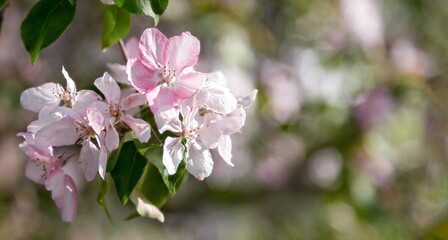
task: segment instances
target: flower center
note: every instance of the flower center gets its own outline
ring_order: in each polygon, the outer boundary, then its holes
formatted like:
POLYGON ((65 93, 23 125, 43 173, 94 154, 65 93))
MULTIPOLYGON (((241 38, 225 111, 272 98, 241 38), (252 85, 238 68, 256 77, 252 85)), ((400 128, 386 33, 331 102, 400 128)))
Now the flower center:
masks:
POLYGON ((73 99, 73 97, 71 93, 67 91, 59 84, 57 84, 56 88, 53 89, 53 94, 58 97, 62 100, 66 102, 68 105, 73 99))
POLYGON ((159 82, 161 83, 159 84, 166 83, 168 87, 171 87, 171 84, 174 80, 175 82, 176 74, 176 70, 172 70, 168 69, 164 66, 165 67, 160 68, 160 70, 162 81, 159 82))
POLYGON ((119 106, 118 105, 111 102, 109 105, 109 109, 110 113, 112 116, 117 118, 121 117, 122 113, 122 112, 119 106))

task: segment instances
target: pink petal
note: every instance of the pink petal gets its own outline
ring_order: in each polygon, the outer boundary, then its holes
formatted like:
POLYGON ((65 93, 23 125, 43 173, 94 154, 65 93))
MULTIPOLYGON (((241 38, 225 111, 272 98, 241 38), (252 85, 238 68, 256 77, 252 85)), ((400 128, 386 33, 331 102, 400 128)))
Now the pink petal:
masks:
POLYGON ((51 83, 46 83, 40 86, 27 89, 22 92, 20 99, 21 104, 25 109, 30 110, 35 112, 39 112, 43 108, 50 105, 57 106, 61 101, 59 97, 54 94, 54 90, 58 84, 50 82, 51 83))
POLYGON ((143 143, 148 141, 151 136, 151 128, 149 124, 145 121, 141 119, 136 119, 129 115, 124 115, 122 119, 135 133, 138 137, 139 141, 143 143))
POLYGON ((75 102, 73 104, 73 109, 74 109, 81 113, 85 113, 85 108, 89 107, 92 103, 98 102, 102 102, 103 100, 101 96, 97 93, 91 90, 81 90, 77 93, 75 102))
POLYGON ((182 144, 182 139, 181 138, 177 138, 167 137, 165 141, 165 143, 163 147, 163 163, 167 170, 170 175, 172 175, 176 173, 179 164, 182 160, 185 147, 182 144))
POLYGON ((146 98, 144 94, 139 93, 135 93, 128 96, 121 101, 121 106, 122 110, 126 110, 143 105, 146 102, 146 98))
POLYGON ((57 105, 52 105, 54 106, 47 106, 41 109, 38 116, 38 120, 36 120, 32 122, 27 126, 27 130, 28 132, 35 133, 42 128, 60 119, 59 116, 54 116, 56 115, 51 114, 57 107, 58 109, 57 105))
POLYGON ((97 171, 98 173, 99 166, 98 161, 100 153, 99 149, 92 142, 88 141, 87 141, 82 146, 78 162, 78 165, 81 171, 84 172, 87 181, 91 181, 95 178, 97 171))
POLYGON ((116 119, 113 117, 111 117, 106 124, 106 131, 105 144, 108 150, 111 151, 117 149, 119 145, 119 135, 114 126, 115 122, 116 119))
POLYGON ((86 112, 89 123, 89 124, 93 129, 97 135, 100 135, 102 130, 104 126, 104 118, 99 110, 95 108, 89 108, 86 108, 86 112))
POLYGON ((205 114, 203 118, 203 127, 201 128, 199 138, 204 146, 209 149, 214 148, 217 146, 219 139, 220 138, 222 134, 221 130, 222 124, 222 119, 220 115, 214 114, 205 114))
POLYGON ((62 72, 64 76, 66 79, 66 89, 69 93, 74 94, 76 91, 76 87, 75 83, 68 74, 68 73, 62 65, 62 72))
POLYGON ((222 135, 220 139, 219 138, 218 148, 218 152, 219 154, 227 164, 233 167, 234 165, 231 160, 232 158, 232 152, 231 154, 232 148, 232 144, 231 140, 230 135, 222 135))
POLYGON ((222 131, 224 135, 227 135, 232 134, 236 132, 241 129, 241 127, 245 124, 246 114, 246 113, 242 106, 239 106, 236 110, 229 114, 224 116, 223 117, 222 131))
POLYGON ((139 40, 135 37, 132 37, 126 42, 125 47, 127 51, 128 57, 131 58, 138 58, 140 54, 139 44, 139 40))
POLYGON ((104 95, 109 105, 112 104, 114 105, 119 103, 121 92, 120 88, 114 79, 106 72, 105 72, 103 76, 95 80, 94 84, 104 95))
POLYGON ((175 92, 170 88, 166 86, 161 85, 157 94, 155 98, 152 93, 146 95, 147 100, 150 107, 153 113, 156 114, 160 111, 158 110, 161 109, 168 107, 173 107, 177 103, 178 99, 176 96, 175 92))
POLYGON ((144 31, 140 39, 139 47, 140 49, 140 58, 145 65, 153 69, 159 69, 159 65, 163 62, 163 56, 165 45, 167 44, 168 40, 165 35, 155 28, 149 28, 144 31))
POLYGON ((214 162, 213 162, 211 154, 209 150, 202 147, 198 147, 198 144, 195 144, 188 149, 188 153, 187 164, 186 169, 199 180, 202 180, 210 175, 213 169, 214 162))
POLYGON ((137 91, 145 93, 150 91, 154 89, 157 85, 157 83, 162 79, 156 75, 157 71, 149 68, 144 65, 139 59, 129 59, 127 64, 127 68, 126 73, 127 71, 128 79, 132 85, 137 91))
POLYGON ((49 174, 45 184, 46 189, 52 191, 52 198, 55 202, 57 206, 60 210, 63 221, 68 222, 72 222, 76 219, 77 205, 77 190, 75 185, 72 179, 69 175, 66 175, 62 169, 58 167, 54 167, 49 174))
POLYGON ((186 67, 190 67, 196 64, 200 50, 200 44, 199 40, 188 32, 184 32, 179 36, 175 36, 170 38, 165 46, 163 54, 163 65, 168 67, 168 69, 172 70, 176 70, 176 74, 181 74, 186 67))
POLYGON ((181 123, 179 119, 179 110, 175 108, 169 108, 165 109, 158 112, 159 113, 155 115, 155 120, 158 127, 160 133, 162 133, 168 130, 169 131, 176 133, 176 132, 180 132, 182 131, 181 127, 181 123))
POLYGON ((74 120, 66 117, 51 124, 39 130, 35 135, 35 141, 37 145, 40 149, 45 149, 51 146, 59 146, 72 145, 77 141, 79 137, 79 133, 77 127, 78 127, 74 120))
POLYGON ((198 91, 202 86, 205 81, 205 78, 203 74, 198 72, 191 72, 186 74, 182 75, 174 82, 172 86, 177 98, 184 99, 190 98, 191 97, 198 92, 198 91))

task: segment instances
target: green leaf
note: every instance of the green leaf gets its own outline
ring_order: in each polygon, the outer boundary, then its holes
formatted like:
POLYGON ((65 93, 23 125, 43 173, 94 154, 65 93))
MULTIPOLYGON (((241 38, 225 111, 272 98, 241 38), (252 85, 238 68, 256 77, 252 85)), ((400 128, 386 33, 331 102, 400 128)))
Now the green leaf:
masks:
POLYGON ((158 15, 162 15, 168 6, 168 0, 151 0, 151 6, 153 10, 154 13, 158 15))
MULTIPOLYGON (((157 14, 152 8, 152 2, 156 0, 114 0, 117 6, 118 6, 125 9, 131 13, 132 13, 149 16, 153 17, 155 22, 155 25, 157 25, 159 18, 161 14, 157 14)), ((163 9, 162 13, 166 8, 168 3, 168 1, 164 0, 163 2, 167 1, 166 2, 166 7, 164 4, 160 4, 161 7, 157 9, 157 12, 160 12, 161 9, 163 9), (162 7, 165 6, 165 9, 162 7)), ((157 7, 157 3, 153 4, 157 7)))
POLYGON ((115 167, 111 172, 112 177, 114 181, 117 191, 120 200, 123 205, 127 202, 131 193, 144 171, 144 169, 147 163, 147 159, 140 154, 136 148, 134 142, 130 141, 123 144, 123 145, 119 153, 115 167))
POLYGON ((138 210, 133 210, 135 211, 131 214, 125 219, 126 221, 142 217, 137 211, 138 210))
POLYGON ((140 187, 142 194, 151 202, 157 207, 160 208, 164 205, 169 195, 169 191, 165 184, 161 175, 157 167, 153 164, 149 164, 147 171, 143 179, 142 183, 140 187))
POLYGON ((97 198, 97 202, 102 206, 105 213, 112 224, 113 224, 111 217, 107 208, 106 202, 105 201, 105 197, 109 191, 109 184, 107 178, 107 176, 102 182, 100 190, 97 198))
POLYGON ((131 24, 131 14, 126 10, 119 7, 115 5, 103 5, 104 13, 104 22, 103 33, 101 39, 101 44, 103 49, 108 47, 116 43, 125 36, 129 32, 131 24))
POLYGON ((153 149, 150 153, 146 155, 150 162, 150 163, 139 188, 140 188, 144 196, 156 206, 159 208, 163 206, 165 202, 169 195, 174 196, 181 184, 183 179, 186 163, 185 159, 186 155, 186 151, 184 154, 184 158, 179 165, 177 171, 174 175, 169 175, 167 171, 162 162, 162 147, 158 147, 160 148, 153 149))
POLYGON ((41 50, 55 41, 64 33, 71 23, 75 15, 76 9, 76 2, 72 0, 72 4, 69 0, 42 0, 34 5, 22 23, 21 28, 21 37, 25 47, 29 53, 31 58, 31 62, 34 63, 38 57, 41 50))
POLYGON ((0 0, 0 11, 3 10, 4 7, 8 4, 9 0, 0 0))

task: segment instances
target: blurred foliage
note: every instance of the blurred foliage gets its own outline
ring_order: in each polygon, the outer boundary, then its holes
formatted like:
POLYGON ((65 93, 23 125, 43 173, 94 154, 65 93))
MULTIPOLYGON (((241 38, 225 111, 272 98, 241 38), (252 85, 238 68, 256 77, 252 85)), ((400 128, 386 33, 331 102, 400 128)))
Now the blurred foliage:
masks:
MULTIPOLYGON (((202 72, 221 69, 228 78, 231 90, 237 95, 247 95, 253 87, 259 89, 258 99, 250 112, 243 133, 234 137, 233 168, 217 160, 212 176, 201 182, 185 174, 182 188, 164 205, 165 223, 141 218, 130 221, 123 220, 132 213, 131 207, 121 207, 113 186, 105 199, 114 224, 110 223, 96 199, 101 183, 98 178, 79 192, 79 216, 73 224, 63 223, 49 193, 24 177, 25 156, 16 148, 20 141, 15 134, 26 129, 26 125, 37 116, 20 108, 19 95, 24 89, 50 81, 62 82, 60 71, 63 64, 80 88, 88 86, 105 71, 107 62, 124 62, 119 46, 114 45, 103 52, 100 43, 103 14, 100 7, 92 9, 89 2, 78 1, 74 23, 59 40, 42 52, 36 64, 32 66, 20 41, 19 25, 34 1, 13 1, 6 7, 0 38, 0 131, 0 239, 186 239, 448 239, 448 172, 447 129, 448 111, 444 104, 448 101, 448 31, 445 27, 448 16, 448 3, 444 1, 404 0, 393 1, 371 0, 305 1, 287 0, 274 1, 264 0, 173 0, 160 19, 158 27, 169 37, 188 30, 202 41, 198 67, 202 72)), ((127 38, 140 35, 145 28, 153 26, 151 18, 133 15, 131 28, 127 38)))

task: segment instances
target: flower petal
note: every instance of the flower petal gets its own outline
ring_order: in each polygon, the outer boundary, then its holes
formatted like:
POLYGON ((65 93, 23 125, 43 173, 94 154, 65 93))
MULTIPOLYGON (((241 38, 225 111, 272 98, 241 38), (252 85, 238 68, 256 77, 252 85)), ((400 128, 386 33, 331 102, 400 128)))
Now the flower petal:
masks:
POLYGON ((136 119, 129 115, 124 115, 122 119, 135 133, 138 137, 139 141, 143 143, 148 141, 151 136, 151 126, 145 121, 141 119, 136 119))
POLYGON ((95 80, 94 84, 104 95, 108 104, 112 104, 114 105, 119 103, 120 99, 121 92, 120 88, 114 79, 106 72, 105 72, 103 76, 95 80))
POLYGON ((182 140, 181 138, 177 138, 167 137, 165 141, 165 143, 163 147, 163 163, 167 170, 170 175, 172 175, 176 173, 179 164, 182 160, 185 147, 182 144, 182 140))
POLYGON ((160 65, 163 61, 163 56, 165 45, 167 44, 168 40, 165 35, 155 28, 149 28, 144 31, 140 39, 139 45, 140 51, 140 58, 145 65, 153 69, 158 69, 160 65))
POLYGON ((106 131, 105 144, 108 150, 111 151, 117 149, 119 146, 119 135, 114 126, 115 122, 115 117, 111 117, 106 123, 106 131))
POLYGON ((116 63, 106 63, 106 66, 111 76, 118 82, 123 84, 130 85, 130 83, 128 79, 128 76, 126 72, 127 66, 125 65, 120 64, 116 63))
POLYGON ((65 117, 39 130, 35 135, 35 141, 37 146, 41 149, 46 149, 51 146, 59 146, 72 145, 77 141, 79 137, 79 133, 77 127, 77 125, 73 119, 65 117))
POLYGON ((144 65, 142 61, 138 59, 129 59, 127 63, 127 71, 128 79, 132 85, 137 91, 145 93, 150 91, 154 89, 157 85, 161 78, 161 77, 156 75, 157 71, 153 69, 151 69, 144 65))
POLYGON ((47 169, 48 165, 44 162, 37 159, 30 159, 26 165, 25 176, 36 183, 40 184, 44 184, 49 170, 51 169, 51 167, 47 169))
POLYGON ((198 92, 198 91, 202 86, 205 81, 205 78, 203 74, 198 72, 192 72, 182 75, 173 83, 172 87, 175 93, 177 98, 184 99, 190 98, 191 97, 198 92))
POLYGON ((86 109, 86 113, 89 123, 89 124, 93 129, 97 135, 100 135, 102 130, 103 130, 104 126, 105 119, 104 118, 100 111, 96 108, 89 107, 87 108, 86 109))
POLYGON ((76 219, 77 205, 77 190, 75 185, 72 179, 69 175, 65 174, 63 170, 59 167, 54 167, 49 174, 45 184, 46 189, 52 191, 52 198, 55 202, 57 206, 60 210, 63 221, 68 222, 72 222, 76 219))
POLYGON ((204 146, 209 149, 216 148, 217 145, 220 138, 222 134, 221 130, 222 126, 222 118, 220 115, 214 114, 205 114, 203 118, 203 127, 201 128, 199 138, 204 146))
POLYGON ((231 154, 232 148, 232 144, 231 140, 230 135, 222 135, 219 141, 217 149, 219 154, 227 164, 233 167, 234 165, 231 160, 232 158, 232 152, 231 154))
POLYGON ((154 205, 148 200, 144 196, 138 188, 135 188, 132 192, 130 196, 130 200, 135 204, 136 210, 141 216, 152 218, 159 220, 160 222, 164 222, 164 216, 162 212, 154 205))
POLYGON ((259 90, 255 89, 248 96, 242 97, 237 97, 238 105, 240 105, 245 109, 246 109, 252 106, 255 101, 255 100, 257 96, 258 91, 259 90))
POLYGON ((165 47, 163 54, 163 65, 166 66, 171 70, 175 70, 179 75, 186 67, 190 67, 196 64, 200 50, 200 42, 197 38, 193 36, 188 32, 185 32, 178 36, 171 37, 165 47))
POLYGON ((69 93, 74 94, 76 91, 76 87, 75 83, 72 79, 68 74, 68 73, 62 65, 62 72, 66 80, 66 89, 69 93))
POLYGON ((182 131, 181 127, 181 123, 179 119, 179 110, 175 108, 165 108, 164 110, 160 110, 154 117, 160 133, 162 133, 168 130, 169 131, 176 133, 176 132, 180 132, 182 131))
POLYGON ((103 180, 105 179, 105 176, 107 164, 107 152, 106 147, 102 146, 100 149, 99 153, 98 162, 98 171, 100 175, 103 180))
POLYGON ((146 101, 146 98, 144 94, 139 93, 136 93, 132 94, 121 100, 121 108, 122 110, 126 110, 143 105, 146 101))
POLYGON ((210 83, 210 85, 202 90, 207 93, 207 98, 206 103, 207 107, 217 113, 224 114, 229 114, 237 108, 237 100, 233 94, 231 93, 227 87, 224 87, 215 83, 210 83))
POLYGON ((40 86, 27 89, 22 92, 20 99, 21 104, 25 109, 30 110, 35 112, 39 112, 40 110, 46 106, 56 106, 60 104, 61 99, 55 95, 54 91, 57 87, 57 84, 50 82, 51 83, 46 83, 40 86))
POLYGON ((139 58, 140 52, 139 45, 139 41, 136 37, 132 37, 126 42, 125 47, 127 51, 128 57, 131 58, 139 58))
POLYGON ((87 181, 91 181, 94 179, 99 168, 98 161, 100 153, 98 148, 91 141, 87 141, 82 146, 78 162, 78 165, 80 169, 84 174, 86 178, 87 181))
POLYGON ((223 115, 222 133, 226 135, 232 134, 236 132, 241 129, 241 127, 245 124, 246 114, 246 113, 242 106, 239 106, 236 110, 231 113, 224 116, 223 115))
MULTIPOLYGON (((151 110, 154 114, 158 114, 159 111, 168 107, 174 107, 176 104, 178 100, 174 91, 170 88, 166 86, 161 85, 159 89, 159 91, 155 97, 152 93, 150 93, 146 94, 146 97, 151 110)), ((155 90, 158 88, 154 89, 155 90)))
POLYGON ((186 169, 199 180, 202 180, 210 175, 213 169, 214 162, 213 162, 211 154, 209 150, 203 147, 204 146, 199 147, 199 143, 191 146, 188 150, 188 155, 186 169))
POLYGON ((98 102, 102 102, 103 100, 101 96, 97 93, 91 90, 81 90, 77 93, 75 102, 73 104, 73 109, 77 110, 79 112, 84 114, 85 113, 85 109, 91 105, 93 103, 98 102))

